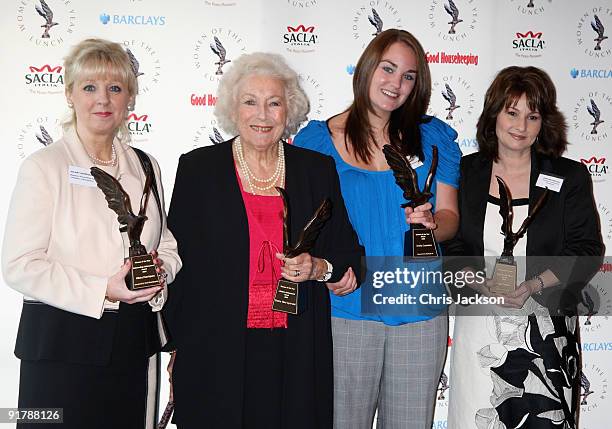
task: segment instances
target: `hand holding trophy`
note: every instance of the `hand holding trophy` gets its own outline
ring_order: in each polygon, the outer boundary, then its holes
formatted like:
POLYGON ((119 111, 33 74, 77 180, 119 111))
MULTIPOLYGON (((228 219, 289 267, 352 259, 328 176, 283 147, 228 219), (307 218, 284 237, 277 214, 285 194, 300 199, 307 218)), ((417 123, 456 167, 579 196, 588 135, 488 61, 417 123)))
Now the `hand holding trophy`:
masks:
POLYGON ((140 241, 140 237, 146 220, 146 209, 151 189, 153 171, 145 171, 146 176, 144 188, 138 215, 134 215, 131 208, 131 204, 129 196, 122 187, 118 180, 98 167, 92 167, 91 172, 98 186, 103 192, 108 203, 109 208, 115 212, 120 225, 119 229, 124 239, 126 233, 129 240, 129 248, 126 253, 124 241, 124 257, 131 259, 132 267, 125 279, 128 289, 137 290, 157 286, 161 283, 153 258, 147 251, 140 241))
MULTIPOLYGON (((386 159, 393 172, 397 185, 402 189, 404 198, 409 201, 401 205, 402 208, 409 207, 414 208, 427 202, 433 195, 430 191, 437 167, 438 157, 437 145, 432 147, 432 160, 429 172, 422 193, 419 189, 417 174, 410 164, 406 157, 396 148, 391 145, 387 144, 382 149, 386 159)), ((410 230, 405 232, 404 249, 404 256, 419 258, 434 258, 439 256, 437 248, 437 245, 433 231, 420 224, 411 224, 410 230)))
POLYGON ((540 197, 516 233, 512 231, 513 216, 512 197, 509 189, 504 181, 501 177, 496 176, 499 187, 500 203, 500 208, 499 212, 503 219, 501 228, 501 232, 504 236, 504 247, 501 255, 496 261, 492 278, 493 284, 490 289, 491 292, 498 294, 507 294, 512 292, 516 289, 517 275, 517 266, 513 254, 513 250, 520 238, 522 238, 536 215, 543 206, 548 195, 548 187, 540 197))
MULTIPOLYGON (((290 245, 290 233, 288 196, 284 188, 276 187, 283 201, 283 253, 285 257, 292 258, 303 253, 310 252, 314 245, 319 233, 324 225, 331 215, 331 201, 327 198, 322 202, 300 233, 298 240, 294 246, 290 245)), ((276 292, 273 301, 272 310, 294 314, 299 314, 305 310, 305 296, 300 295, 299 283, 284 279, 278 281, 276 292)))

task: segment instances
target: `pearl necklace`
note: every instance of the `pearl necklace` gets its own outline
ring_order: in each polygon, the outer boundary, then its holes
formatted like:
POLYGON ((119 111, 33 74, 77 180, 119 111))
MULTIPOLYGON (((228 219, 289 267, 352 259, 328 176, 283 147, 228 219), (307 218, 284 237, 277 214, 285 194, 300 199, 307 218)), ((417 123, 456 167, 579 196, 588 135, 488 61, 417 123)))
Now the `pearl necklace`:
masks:
POLYGON ((99 159, 91 154, 85 149, 86 152, 89 157, 93 162, 95 164, 97 164, 105 166, 115 166, 117 161, 117 156, 114 144, 113 142, 112 146, 112 150, 111 159, 107 161, 99 159))
MULTIPOLYGON (((279 143, 278 148, 278 156, 275 171, 271 177, 266 179, 261 179, 255 176, 248 165, 248 163, 244 162, 244 166, 249 175, 252 180, 262 183, 276 182, 280 173, 280 171, 284 166, 284 149, 283 145, 279 143)), ((244 156, 241 143, 240 136, 236 137, 236 144, 238 155, 240 160, 244 161, 244 156)))
POLYGON ((284 149, 282 142, 278 142, 278 157, 275 171, 272 176, 266 179, 257 178, 250 169, 245 159, 241 142, 239 135, 234 142, 236 153, 242 174, 245 177, 251 191, 251 193, 255 193, 255 190, 262 192, 267 191, 273 188, 278 180, 280 179, 280 187, 283 187, 284 183, 284 172, 285 168, 284 149), (252 182, 254 181, 267 185, 259 186, 252 182))
POLYGON ((111 159, 107 161, 106 160, 102 160, 96 157, 89 152, 86 147, 83 143, 77 130, 75 130, 78 139, 91 161, 95 164, 106 166, 115 166, 117 162, 117 156, 115 147, 113 142, 111 145, 111 159))

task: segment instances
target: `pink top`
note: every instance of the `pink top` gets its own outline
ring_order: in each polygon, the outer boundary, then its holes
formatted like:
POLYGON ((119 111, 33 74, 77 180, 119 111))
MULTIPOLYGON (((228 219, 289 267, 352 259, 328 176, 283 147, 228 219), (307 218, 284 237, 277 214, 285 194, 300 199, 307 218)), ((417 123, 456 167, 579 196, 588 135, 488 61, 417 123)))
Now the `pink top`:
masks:
POLYGON ((250 246, 249 259, 249 292, 247 322, 247 328, 287 328, 287 313, 272 311, 273 299, 278 281, 281 277, 280 272, 281 261, 275 257, 275 253, 282 252, 283 228, 283 203, 280 196, 253 195, 244 190, 239 176, 236 172, 247 214, 249 229, 250 246))

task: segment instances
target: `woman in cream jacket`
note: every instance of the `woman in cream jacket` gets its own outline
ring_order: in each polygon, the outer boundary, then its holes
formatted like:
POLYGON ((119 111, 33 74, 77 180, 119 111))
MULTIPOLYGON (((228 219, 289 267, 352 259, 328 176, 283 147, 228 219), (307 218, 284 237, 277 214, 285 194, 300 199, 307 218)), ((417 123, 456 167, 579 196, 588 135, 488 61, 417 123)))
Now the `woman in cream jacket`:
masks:
POLYGON ((155 420, 158 364, 156 355, 165 341, 160 314, 166 295, 166 283, 170 283, 181 266, 175 239, 166 226, 159 167, 152 159, 161 210, 154 196, 150 197, 140 242, 153 254, 161 280, 160 286, 134 291, 127 289, 124 279, 130 268, 130 262, 124 263, 124 246, 116 213, 109 208, 104 196, 90 174, 90 168, 95 165, 115 177, 130 196, 133 211, 137 213, 145 181, 143 168, 137 155, 121 136, 126 136, 125 120, 137 92, 137 82, 127 54, 120 45, 99 39, 88 39, 75 46, 65 61, 66 97, 73 114, 62 139, 29 156, 21 166, 10 206, 2 253, 2 269, 6 284, 25 295, 15 352, 21 361, 19 395, 19 407, 63 408, 64 428, 152 428, 155 420))

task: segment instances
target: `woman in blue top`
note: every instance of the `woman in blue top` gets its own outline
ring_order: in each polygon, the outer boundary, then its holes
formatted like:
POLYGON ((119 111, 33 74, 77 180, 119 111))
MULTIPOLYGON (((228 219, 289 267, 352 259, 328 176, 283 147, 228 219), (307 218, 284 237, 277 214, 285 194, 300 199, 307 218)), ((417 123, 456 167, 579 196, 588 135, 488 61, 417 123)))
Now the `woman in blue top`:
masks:
MULTIPOLYGON (((380 33, 367 47, 358 62, 353 79, 354 101, 348 109, 325 122, 312 120, 296 137, 295 144, 330 155, 334 158, 340 179, 342 192, 350 219, 368 256, 403 256, 404 232, 413 223, 420 223, 433 230, 438 242, 452 238, 458 227, 457 188, 461 153, 455 141, 457 133, 439 119, 425 116, 431 93, 431 78, 423 48, 414 36, 403 30, 391 29, 380 33), (432 202, 413 208, 400 209, 400 204, 405 201, 382 152, 384 144, 393 144, 409 157, 417 172, 419 185, 422 190, 431 162, 433 144, 439 148, 439 162, 432 190, 435 196, 432 202)), ((432 423, 436 389, 445 358, 448 327, 446 313, 434 317, 416 314, 385 314, 384 310, 366 314, 361 311, 361 289, 344 296, 339 296, 351 283, 354 274, 349 271, 339 283, 331 285, 332 321, 334 348, 334 428, 371 428, 375 412, 378 407, 378 428, 430 428, 432 423)))

